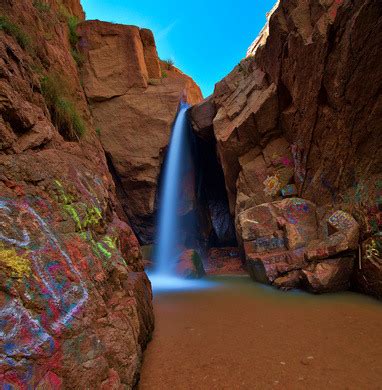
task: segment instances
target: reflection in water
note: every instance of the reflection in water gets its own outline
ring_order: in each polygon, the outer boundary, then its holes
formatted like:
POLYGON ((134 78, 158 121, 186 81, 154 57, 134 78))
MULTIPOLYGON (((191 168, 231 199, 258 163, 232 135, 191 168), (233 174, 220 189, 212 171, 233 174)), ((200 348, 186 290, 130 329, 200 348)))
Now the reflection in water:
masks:
POLYGON ((185 279, 174 276, 163 274, 148 274, 150 280, 152 284, 152 288, 154 293, 161 293, 187 291, 203 289, 208 289, 216 287, 220 284, 216 281, 212 281, 204 279, 185 279))

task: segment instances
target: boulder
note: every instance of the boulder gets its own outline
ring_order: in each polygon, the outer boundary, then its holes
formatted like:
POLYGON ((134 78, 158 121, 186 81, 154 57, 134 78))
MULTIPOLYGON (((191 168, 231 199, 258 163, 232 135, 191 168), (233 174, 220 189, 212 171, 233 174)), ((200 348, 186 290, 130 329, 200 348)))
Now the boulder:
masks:
POLYGON ((350 286, 350 278, 353 271, 354 263, 354 256, 352 257, 343 257, 332 259, 327 259, 312 263, 307 267, 302 270, 302 283, 305 289, 314 293, 320 293, 335 292, 347 290, 350 286))
POLYGON ((211 96, 200 103, 193 106, 190 111, 190 117, 195 131, 197 135, 204 139, 208 141, 213 139, 213 120, 216 114, 216 107, 211 96))
POLYGON ((191 249, 187 249, 182 252, 176 265, 176 274, 181 277, 188 279, 198 279, 206 275, 204 268, 202 260, 199 254, 195 250, 191 249))
POLYGON ((273 284, 276 279, 290 271, 299 270, 308 265, 304 257, 304 253, 302 249, 298 249, 293 251, 276 251, 272 253, 263 253, 259 254, 251 253, 246 256, 246 263, 249 273, 254 280, 266 284, 273 284))
POLYGON ((294 270, 289 272, 282 276, 281 276, 274 280, 273 285, 280 289, 285 291, 301 287, 302 271, 298 270, 294 270))

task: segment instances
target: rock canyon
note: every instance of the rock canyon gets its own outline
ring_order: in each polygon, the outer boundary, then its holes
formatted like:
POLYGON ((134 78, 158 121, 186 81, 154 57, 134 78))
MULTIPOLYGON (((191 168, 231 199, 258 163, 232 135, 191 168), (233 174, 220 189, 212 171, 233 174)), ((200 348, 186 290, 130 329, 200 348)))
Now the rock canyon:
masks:
POLYGON ((268 16, 268 22, 241 62, 217 85, 212 95, 204 99, 197 84, 169 61, 159 59, 153 34, 149 29, 86 19, 79 0, 0 0, 0 382, 7 389, 132 389, 138 385, 143 353, 154 329, 151 283, 145 271, 156 236, 155 226, 162 167, 180 100, 185 99, 192 107, 188 110, 194 167, 183 183, 186 202, 180 213, 184 219, 197 216, 196 236, 185 242, 178 268, 184 277, 202 277, 206 275, 249 274, 254 281, 287 290, 299 288, 316 294, 352 290, 382 299, 382 69, 380 55, 382 44, 382 3, 375 0, 279 0, 268 16))

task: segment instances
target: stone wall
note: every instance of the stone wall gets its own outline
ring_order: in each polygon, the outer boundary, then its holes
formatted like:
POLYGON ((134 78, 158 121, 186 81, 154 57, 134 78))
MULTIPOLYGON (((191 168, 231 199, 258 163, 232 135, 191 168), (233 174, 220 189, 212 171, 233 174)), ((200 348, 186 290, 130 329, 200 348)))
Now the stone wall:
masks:
POLYGON ((0 383, 7 388, 63 388, 68 389, 133 387, 137 381, 143 351, 153 329, 153 318, 150 283, 144 273, 139 244, 130 226, 121 220, 122 210, 116 199, 114 184, 107 167, 105 155, 97 136, 80 81, 75 59, 79 60, 76 49, 70 42, 68 23, 74 15, 80 18, 84 16, 79 2, 38 2, 26 1, 0 1, 1 26, 0 35, 0 321, 0 383))

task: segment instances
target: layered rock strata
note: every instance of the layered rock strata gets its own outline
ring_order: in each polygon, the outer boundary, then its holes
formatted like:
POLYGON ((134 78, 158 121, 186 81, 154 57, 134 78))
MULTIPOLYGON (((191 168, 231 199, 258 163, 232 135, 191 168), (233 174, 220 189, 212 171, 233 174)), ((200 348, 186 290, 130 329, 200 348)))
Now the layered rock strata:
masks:
MULTIPOLYGON (((375 275, 380 275, 381 252, 377 243, 382 229, 382 155, 380 151, 382 146, 381 129, 382 103, 380 87, 382 79, 382 69, 379 63, 378 50, 382 43, 382 8, 380 3, 372 0, 360 1, 333 0, 323 1, 294 1, 280 0, 269 15, 268 23, 249 50, 248 55, 229 75, 216 85, 213 95, 192 109, 191 116, 195 132, 203 138, 215 138, 219 157, 223 168, 231 212, 236 218, 254 207, 277 208, 278 203, 293 196, 309 204, 309 208, 316 207, 319 216, 339 210, 353 216, 360 227, 359 241, 351 245, 352 255, 358 258, 356 288, 380 297, 380 287, 375 275)), ((280 224, 272 228, 272 244, 279 245, 279 230, 291 228, 280 224)), ((320 267, 310 267, 302 276, 306 283, 318 285, 308 275, 319 272, 320 267)), ((290 262, 302 269, 304 259, 297 255, 291 257, 290 262)), ((347 238, 343 238, 344 249, 335 256, 348 259, 347 238)), ((304 224, 305 212, 295 217, 304 224)), ((237 223, 238 237, 244 240, 237 223)), ((294 269, 293 280, 300 280, 294 269)), ((314 234, 306 242, 318 239, 314 234)), ((322 259, 331 259, 330 251, 322 259)), ((347 265, 343 274, 349 274, 347 265)), ((328 262, 326 269, 333 268, 328 262)))

